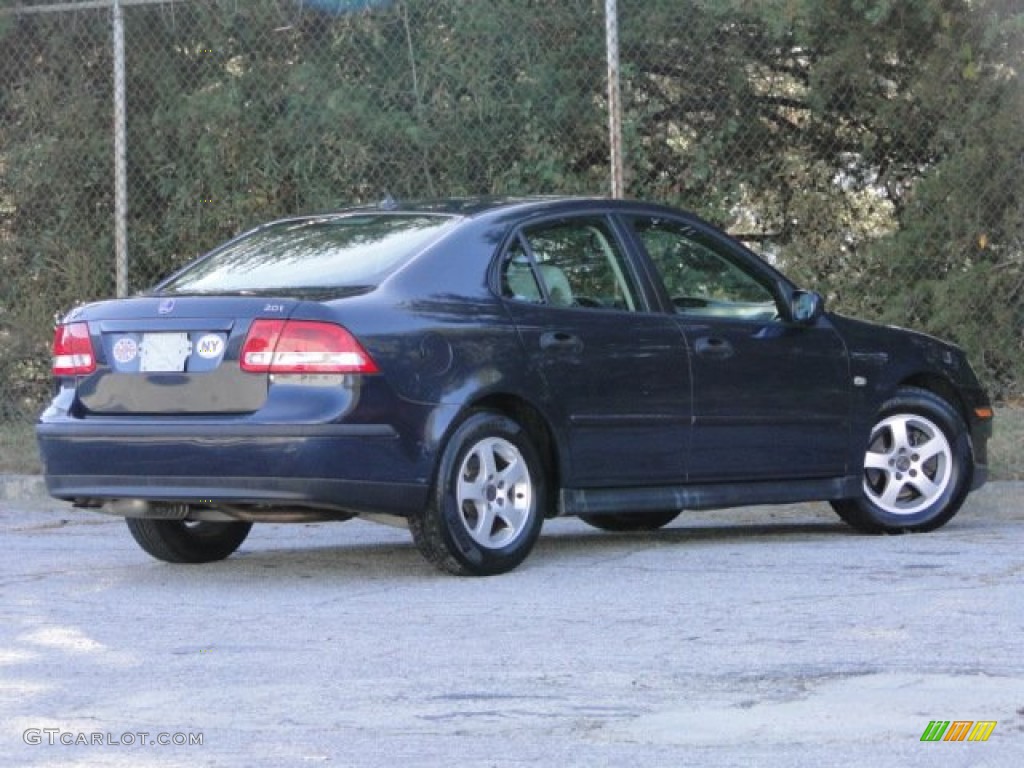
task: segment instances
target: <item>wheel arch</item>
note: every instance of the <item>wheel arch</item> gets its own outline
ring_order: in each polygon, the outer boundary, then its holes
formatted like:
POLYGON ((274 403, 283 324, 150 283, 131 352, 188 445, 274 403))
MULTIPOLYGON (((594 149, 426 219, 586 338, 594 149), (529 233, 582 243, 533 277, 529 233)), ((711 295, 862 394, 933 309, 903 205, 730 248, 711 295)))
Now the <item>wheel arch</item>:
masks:
POLYGON ((966 403, 959 394, 956 387, 947 379, 934 373, 922 372, 908 377, 899 382, 898 388, 910 387, 927 391, 945 400, 959 415, 966 425, 969 421, 969 415, 966 403))
POLYGON ((967 450, 970 459, 966 471, 969 477, 969 486, 973 481, 975 470, 975 462, 978 456, 977 449, 970 429, 971 419, 967 404, 963 399, 954 385, 948 380, 941 376, 931 373, 920 373, 903 380, 899 388, 915 388, 924 391, 945 401, 960 418, 966 427, 967 450))

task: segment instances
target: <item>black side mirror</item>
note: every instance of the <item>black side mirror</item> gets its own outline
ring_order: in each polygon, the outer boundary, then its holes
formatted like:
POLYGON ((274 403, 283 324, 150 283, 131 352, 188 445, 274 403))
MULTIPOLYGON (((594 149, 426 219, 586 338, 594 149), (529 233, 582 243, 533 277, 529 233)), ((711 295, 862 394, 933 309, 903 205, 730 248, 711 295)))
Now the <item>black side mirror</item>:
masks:
POLYGON ((814 291, 795 290, 790 299, 790 318, 792 322, 804 325, 813 325, 825 312, 825 303, 823 297, 814 291))

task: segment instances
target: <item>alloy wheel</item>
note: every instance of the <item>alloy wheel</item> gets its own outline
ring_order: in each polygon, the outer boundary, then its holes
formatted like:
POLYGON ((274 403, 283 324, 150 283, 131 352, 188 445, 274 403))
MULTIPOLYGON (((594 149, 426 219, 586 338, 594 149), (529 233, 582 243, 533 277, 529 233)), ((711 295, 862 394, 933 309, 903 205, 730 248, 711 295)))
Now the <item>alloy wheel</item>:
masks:
POLYGON ((933 504, 945 491, 951 480, 953 472, 953 452, 949 441, 942 430, 928 418, 914 414, 897 414, 880 421, 873 430, 866 455, 863 488, 868 498, 885 512, 897 515, 911 515, 933 504))
POLYGON ((491 549, 498 549, 516 540, 529 523, 533 494, 533 487, 527 462, 513 443, 501 437, 488 437, 474 444, 466 454, 459 471, 456 489, 457 506, 460 518, 466 530, 478 545, 491 549))

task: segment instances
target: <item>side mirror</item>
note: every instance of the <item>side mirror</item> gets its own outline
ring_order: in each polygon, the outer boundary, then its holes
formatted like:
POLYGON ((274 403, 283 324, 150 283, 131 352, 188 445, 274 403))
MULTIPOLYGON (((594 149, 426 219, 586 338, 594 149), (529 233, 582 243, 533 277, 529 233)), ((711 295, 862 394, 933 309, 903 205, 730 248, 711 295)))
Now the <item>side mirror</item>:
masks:
POLYGON ((824 313, 825 309, 823 296, 815 292, 802 290, 795 290, 790 299, 790 318, 792 322, 804 325, 813 325, 824 313))

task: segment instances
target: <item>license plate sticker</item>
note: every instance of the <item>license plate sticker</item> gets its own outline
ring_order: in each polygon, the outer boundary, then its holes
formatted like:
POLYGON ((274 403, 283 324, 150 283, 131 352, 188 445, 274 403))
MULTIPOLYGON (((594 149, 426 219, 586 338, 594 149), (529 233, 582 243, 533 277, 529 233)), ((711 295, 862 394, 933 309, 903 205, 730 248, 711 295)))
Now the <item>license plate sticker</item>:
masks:
POLYGON ((181 372, 185 370, 185 364, 191 352, 191 346, 188 333, 147 333, 142 336, 140 347, 140 370, 144 372, 181 372))

